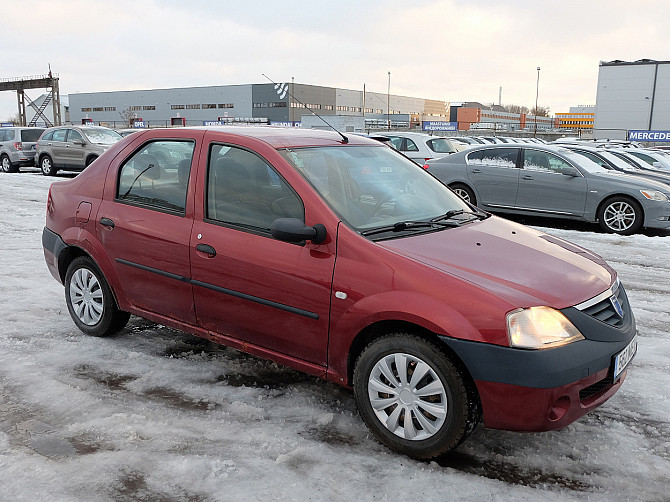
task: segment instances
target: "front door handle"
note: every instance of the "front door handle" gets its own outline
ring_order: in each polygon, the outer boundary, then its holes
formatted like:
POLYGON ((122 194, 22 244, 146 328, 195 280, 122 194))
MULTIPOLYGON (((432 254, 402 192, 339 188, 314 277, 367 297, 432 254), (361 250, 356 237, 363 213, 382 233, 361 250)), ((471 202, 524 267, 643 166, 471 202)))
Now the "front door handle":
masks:
POLYGON ((533 180, 533 177, 530 175, 525 175, 521 177, 523 178, 521 179, 526 180, 533 180))
POLYGON ((204 253, 212 257, 216 256, 216 250, 212 246, 205 244, 199 244, 196 246, 196 250, 200 252, 204 253))
POLYGON ((111 229, 115 227, 114 221, 109 218, 104 217, 100 219, 100 224, 111 229))
POLYGON ((475 169, 477 168, 471 170, 473 171, 470 172, 475 173, 481 173, 481 170, 479 169, 475 169))

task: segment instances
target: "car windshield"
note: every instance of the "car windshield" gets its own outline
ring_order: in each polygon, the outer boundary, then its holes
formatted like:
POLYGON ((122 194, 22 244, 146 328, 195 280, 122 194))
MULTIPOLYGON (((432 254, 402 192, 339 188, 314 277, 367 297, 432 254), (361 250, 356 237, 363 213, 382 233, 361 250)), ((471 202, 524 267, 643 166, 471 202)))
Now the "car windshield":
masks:
POLYGON ((94 143, 103 144, 113 144, 119 141, 123 137, 116 132, 112 130, 101 129, 87 128, 82 128, 82 132, 83 132, 90 142, 94 143))
MULTIPOLYGON (((312 147, 279 151, 284 157, 319 193, 328 204, 348 225, 361 232, 402 222, 428 222, 432 219, 453 211, 471 211, 470 207, 458 196, 416 164, 384 146, 342 146, 338 147, 312 147)), ((470 220, 472 216, 462 215, 463 219, 470 220)))

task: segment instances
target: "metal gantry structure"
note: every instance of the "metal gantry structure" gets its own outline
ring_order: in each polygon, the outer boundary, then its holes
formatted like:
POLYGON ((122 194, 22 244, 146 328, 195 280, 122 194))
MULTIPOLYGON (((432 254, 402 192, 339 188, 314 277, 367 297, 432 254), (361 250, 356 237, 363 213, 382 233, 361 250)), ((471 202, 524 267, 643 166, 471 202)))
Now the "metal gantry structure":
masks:
POLYGON ((0 79, 0 91, 17 91, 19 117, 20 126, 34 126, 39 121, 43 121, 48 126, 61 125, 61 109, 59 87, 59 79, 58 74, 49 73, 45 75, 29 76, 0 79), (28 89, 39 89, 42 88, 47 89, 47 95, 44 101, 39 105, 28 97, 24 91, 28 89), (26 117, 26 105, 35 110, 35 114, 29 124, 26 117), (50 103, 52 105, 53 113, 53 121, 43 112, 50 103))

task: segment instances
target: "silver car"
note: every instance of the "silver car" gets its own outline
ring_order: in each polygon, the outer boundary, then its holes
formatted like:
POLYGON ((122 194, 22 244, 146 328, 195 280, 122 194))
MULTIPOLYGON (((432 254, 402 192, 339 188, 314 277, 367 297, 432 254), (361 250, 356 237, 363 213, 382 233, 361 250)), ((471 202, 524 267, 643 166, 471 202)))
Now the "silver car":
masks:
POLYGON ((478 147, 428 162, 427 170, 472 204, 496 212, 576 219, 599 223, 605 231, 621 234, 632 234, 642 227, 670 229, 670 188, 667 184, 622 173, 613 173, 581 155, 564 148, 550 146, 523 144, 509 144, 478 147))
POLYGON ((382 135, 390 140, 391 146, 420 165, 423 165, 428 160, 445 156, 458 151, 447 137, 433 136, 428 134, 411 132, 390 132, 382 135))
POLYGON ((0 164, 2 171, 7 173, 18 172, 20 167, 29 167, 35 165, 36 142, 44 130, 44 128, 26 127, 4 127, 0 129, 0 164))
POLYGON ((47 129, 38 140, 36 158, 39 167, 44 175, 54 176, 59 169, 81 171, 89 165, 103 153, 123 137, 114 130, 104 127, 88 126, 64 126, 47 129))

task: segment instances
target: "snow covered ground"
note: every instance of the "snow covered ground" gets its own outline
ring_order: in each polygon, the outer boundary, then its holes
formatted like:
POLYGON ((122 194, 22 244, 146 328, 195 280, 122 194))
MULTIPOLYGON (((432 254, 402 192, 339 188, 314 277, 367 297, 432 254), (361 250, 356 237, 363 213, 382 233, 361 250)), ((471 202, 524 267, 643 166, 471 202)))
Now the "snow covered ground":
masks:
POLYGON ((68 315, 62 287, 50 276, 43 259, 41 239, 48 186, 53 180, 34 171, 0 176, 0 501, 213 500, 410 500, 437 501, 526 500, 657 501, 670 500, 670 232, 624 237, 594 232, 595 227, 570 224, 544 230, 596 251, 618 270, 636 314, 640 336, 639 350, 621 391, 602 407, 562 431, 533 434, 510 433, 479 428, 456 452, 439 462, 423 463, 395 454, 374 441, 357 415, 351 393, 339 387, 279 366, 137 318, 115 337, 98 339, 80 333, 68 315))

